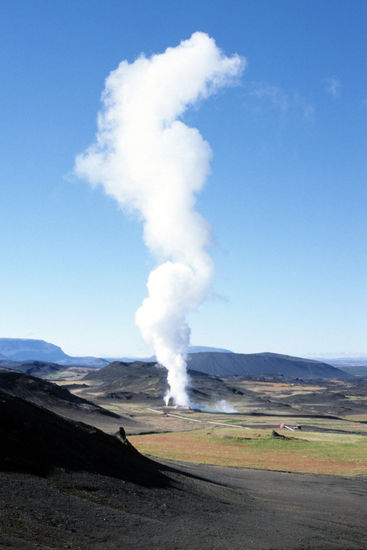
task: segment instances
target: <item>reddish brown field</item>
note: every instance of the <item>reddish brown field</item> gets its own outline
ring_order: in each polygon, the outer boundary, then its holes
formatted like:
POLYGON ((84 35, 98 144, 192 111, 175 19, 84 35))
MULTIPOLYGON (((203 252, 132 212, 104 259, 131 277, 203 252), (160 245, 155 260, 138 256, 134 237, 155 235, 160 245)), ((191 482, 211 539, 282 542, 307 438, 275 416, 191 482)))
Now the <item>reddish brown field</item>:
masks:
POLYGON ((286 440, 272 439, 268 433, 251 433, 248 437, 236 435, 233 430, 217 429, 210 432, 203 430, 179 433, 159 434, 129 437, 130 442, 143 453, 158 457, 197 463, 295 472, 346 475, 359 475, 367 474, 367 448, 365 438, 356 436, 349 440, 347 435, 342 438, 335 436, 335 440, 308 440, 303 437, 286 440))

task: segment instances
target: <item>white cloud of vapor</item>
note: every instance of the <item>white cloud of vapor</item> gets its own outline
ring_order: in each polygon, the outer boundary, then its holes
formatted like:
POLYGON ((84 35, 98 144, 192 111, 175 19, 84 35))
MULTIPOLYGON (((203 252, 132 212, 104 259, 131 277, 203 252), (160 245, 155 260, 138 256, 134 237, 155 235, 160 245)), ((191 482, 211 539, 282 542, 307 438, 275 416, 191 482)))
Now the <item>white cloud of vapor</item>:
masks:
POLYGON ((313 118, 315 114, 315 108, 309 101, 298 92, 294 90, 286 90, 277 85, 270 83, 258 81, 251 81, 244 87, 245 91, 245 98, 253 100, 252 102, 255 106, 255 112, 261 112, 262 108, 266 106, 284 115, 300 117, 309 120, 313 118))
POLYGON ((284 112, 289 108, 289 98, 287 94, 283 89, 278 86, 272 84, 260 82, 251 82, 248 93, 251 96, 257 99, 266 99, 278 109, 284 112))
POLYGON ((186 352, 190 337, 190 330, 185 320, 186 313, 195 308, 205 299, 209 288, 213 265, 207 250, 209 235, 207 223, 195 210, 195 194, 201 190, 208 175, 212 150, 197 129, 188 127, 179 119, 188 107, 213 93, 219 88, 228 84, 240 73, 246 62, 237 55, 226 57, 207 34, 197 32, 174 48, 169 48, 163 53, 147 58, 142 55, 133 63, 123 62, 107 77, 103 94, 103 108, 98 117, 98 130, 95 143, 76 159, 75 171, 79 177, 86 178, 93 185, 102 184, 107 194, 116 199, 120 205, 138 212, 143 219, 145 243, 162 263, 150 274, 147 285, 149 294, 136 314, 136 321, 146 342, 153 345, 158 361, 168 369, 169 394, 165 398, 172 398, 177 405, 186 406, 190 403, 187 395, 186 352))
POLYGON ((341 83, 338 79, 334 77, 331 77, 324 80, 326 92, 334 98, 336 98, 340 96, 341 92, 341 83))

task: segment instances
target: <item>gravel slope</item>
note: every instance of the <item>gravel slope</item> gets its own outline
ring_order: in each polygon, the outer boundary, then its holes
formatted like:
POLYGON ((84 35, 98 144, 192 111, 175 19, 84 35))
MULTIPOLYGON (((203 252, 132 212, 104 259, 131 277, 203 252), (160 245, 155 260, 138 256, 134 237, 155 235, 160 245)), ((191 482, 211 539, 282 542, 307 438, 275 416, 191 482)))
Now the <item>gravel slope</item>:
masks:
POLYGON ((46 478, 14 473, 0 473, 0 548, 25 549, 71 549, 208 550, 231 550, 235 549, 258 550, 339 550, 367 548, 366 480, 354 480, 328 476, 301 475, 199 466, 180 465, 182 473, 166 472, 171 482, 165 487, 152 489, 126 481, 89 473, 71 473, 59 471, 46 478), (207 481, 192 476, 206 477, 207 481))

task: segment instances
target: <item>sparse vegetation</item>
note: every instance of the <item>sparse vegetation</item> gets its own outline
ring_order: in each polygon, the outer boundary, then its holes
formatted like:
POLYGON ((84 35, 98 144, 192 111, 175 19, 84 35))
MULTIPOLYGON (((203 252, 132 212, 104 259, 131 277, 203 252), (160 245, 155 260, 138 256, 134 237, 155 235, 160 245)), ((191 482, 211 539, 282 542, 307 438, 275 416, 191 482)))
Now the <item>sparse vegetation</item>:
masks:
POLYGON ((288 432, 286 439, 279 439, 271 437, 271 430, 252 430, 246 431, 235 428, 215 428, 211 430, 199 430, 181 433, 147 435, 131 437, 131 442, 142 452, 156 457, 224 466, 231 466, 279 470, 284 471, 347 475, 367 475, 367 438, 363 436, 344 434, 288 432))

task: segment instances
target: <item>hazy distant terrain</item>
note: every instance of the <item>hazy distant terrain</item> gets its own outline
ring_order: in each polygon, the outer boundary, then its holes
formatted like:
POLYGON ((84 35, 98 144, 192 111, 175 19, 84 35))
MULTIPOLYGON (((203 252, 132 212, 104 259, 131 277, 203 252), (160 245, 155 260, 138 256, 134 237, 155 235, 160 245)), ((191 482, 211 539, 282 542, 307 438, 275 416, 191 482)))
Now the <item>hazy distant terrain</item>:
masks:
POLYGON ((67 359, 68 357, 62 350, 60 347, 42 340, 10 338, 0 338, 0 353, 6 358, 15 361, 19 361, 31 359, 37 359, 51 362, 55 362, 67 359))
POLYGON ((48 378, 56 375, 65 369, 65 367, 56 363, 45 361, 34 360, 14 361, 6 359, 7 360, 0 360, 0 367, 1 367, 13 370, 42 378, 48 378))
POLYGON ((96 366, 100 367, 108 364, 108 361, 94 357, 73 357, 66 354, 60 347, 42 340, 13 338, 0 338, 0 359, 15 361, 38 360, 57 363, 67 365, 73 365, 75 364, 96 366))
MULTIPOLYGON (((79 390, 80 395, 90 396, 98 394, 97 399, 102 402, 116 400, 124 402, 146 402, 151 404, 162 404, 162 399, 167 390, 167 374, 166 369, 154 363, 135 362, 133 363, 115 362, 101 369, 93 369, 80 381, 89 381, 93 384, 79 390)), ((205 406, 209 403, 214 404, 219 401, 224 400, 232 401, 237 398, 245 396, 250 400, 252 399, 258 403, 259 398, 245 389, 240 389, 217 377, 189 369, 190 384, 188 390, 191 401, 205 406)))
POLYGON ((348 379, 348 375, 343 371, 325 363, 313 360, 272 353, 242 354, 233 353, 229 354, 210 352, 204 352, 190 355, 188 365, 191 369, 222 377, 241 376, 250 376, 254 377, 266 375, 277 376, 283 376, 287 378, 316 379, 348 379))
POLYGON ((338 367, 338 368, 343 371, 350 375, 356 376, 362 378, 367 379, 367 365, 353 366, 355 365, 351 366, 342 365, 338 367))
POLYGON ((330 364, 340 369, 349 374, 363 378, 367 378, 367 356, 356 356, 336 358, 330 358, 330 364))
MULTIPOLYGON (((57 363, 61 365, 78 365, 95 367, 100 368, 116 360, 121 361, 132 362, 138 360, 142 360, 147 362, 151 362, 156 360, 154 356, 148 358, 118 357, 105 358, 89 356, 81 356, 75 357, 68 355, 58 346, 42 340, 15 338, 0 338, 0 360, 8 360, 18 362, 30 360, 36 360, 57 363)), ((190 346, 189 353, 195 353, 205 351, 211 351, 223 353, 231 353, 230 350, 220 348, 200 346, 190 346)))
MULTIPOLYGON (((188 360, 188 368, 192 370, 223 378, 235 376, 282 376, 286 378, 317 379, 333 378, 346 379, 354 374, 346 372, 321 361, 270 353, 242 354, 232 352, 214 347, 192 346, 189 351, 188 360)), ((25 361, 37 361, 52 363, 48 368, 56 373, 59 365, 78 365, 99 368, 109 365, 109 360, 95 357, 72 357, 65 354, 61 348, 41 340, 13 339, 0 338, 0 366, 12 368, 33 374, 43 376, 41 371, 45 372, 47 366, 34 363, 34 371, 29 370, 32 365, 26 366, 25 361), (8 360, 16 363, 3 362, 8 360)), ((156 359, 151 357, 151 361, 141 360, 140 363, 150 363, 156 359)), ((136 363, 132 358, 123 362, 136 363)))

